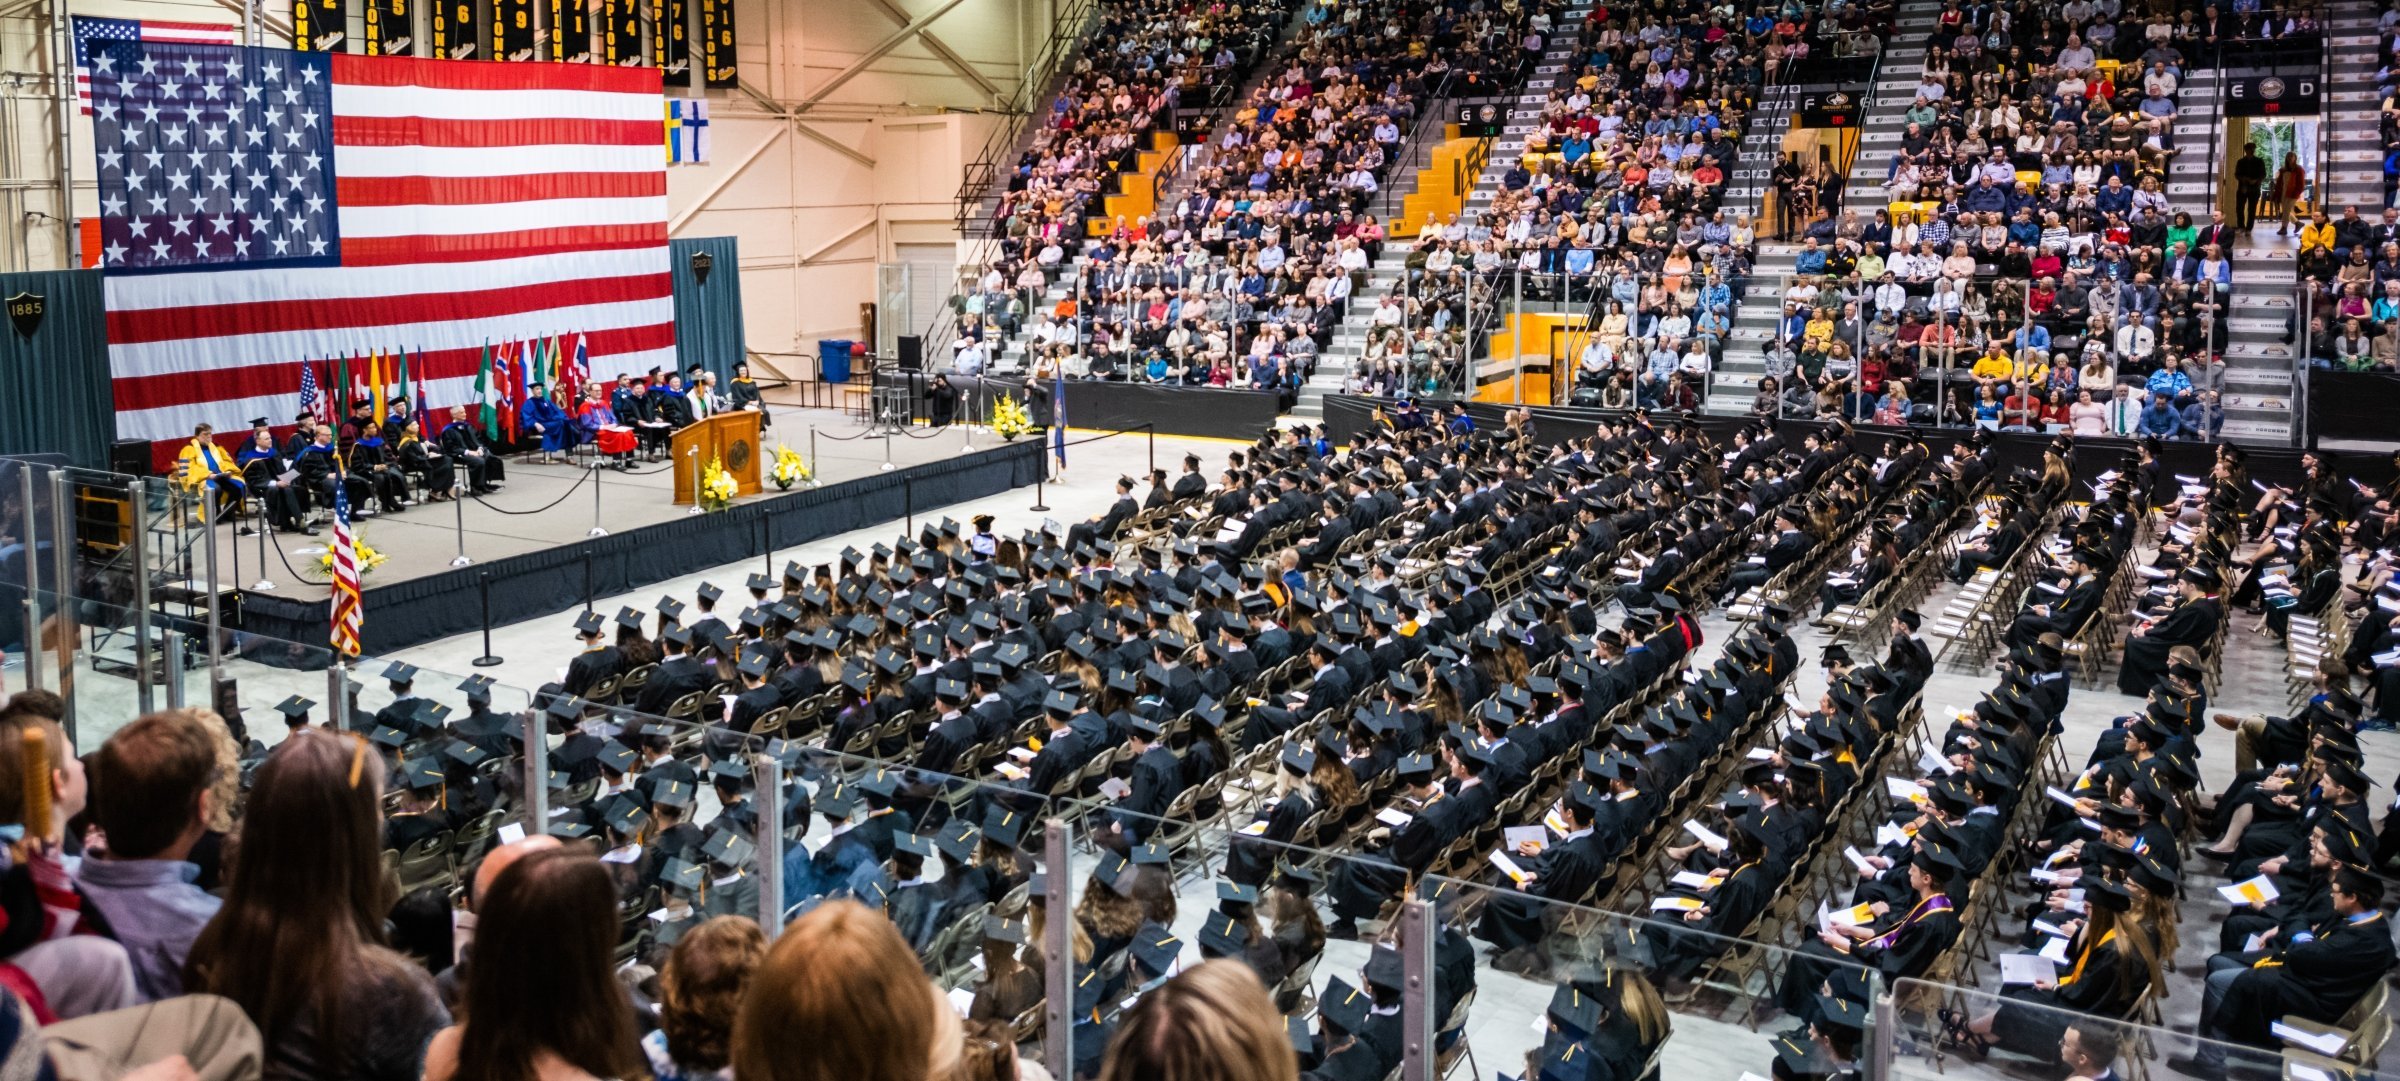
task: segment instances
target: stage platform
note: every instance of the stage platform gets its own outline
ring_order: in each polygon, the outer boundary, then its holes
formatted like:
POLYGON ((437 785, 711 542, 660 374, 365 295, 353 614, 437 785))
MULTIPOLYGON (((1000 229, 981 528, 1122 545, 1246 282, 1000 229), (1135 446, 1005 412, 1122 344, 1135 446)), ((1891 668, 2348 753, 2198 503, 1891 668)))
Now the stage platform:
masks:
MULTIPOLYGON (((393 651, 481 625, 481 585, 489 578, 493 624, 525 619, 677 576, 690 568, 759 557, 833 533, 1034 483, 1043 465, 1038 435, 1005 444, 982 429, 920 429, 892 437, 871 436, 855 418, 836 411, 773 407, 761 449, 771 452, 779 440, 809 457, 817 484, 779 492, 761 470, 765 489, 721 512, 696 514, 672 501, 674 463, 642 463, 630 471, 536 464, 522 454, 509 462, 504 490, 486 497, 428 504, 360 520, 360 539, 386 558, 365 579, 367 652, 393 651)), ((328 535, 268 534, 262 588, 260 537, 237 537, 229 525, 218 527, 220 587, 239 594, 233 627, 295 641, 323 642, 329 589, 319 575, 298 574, 321 558, 328 535)))

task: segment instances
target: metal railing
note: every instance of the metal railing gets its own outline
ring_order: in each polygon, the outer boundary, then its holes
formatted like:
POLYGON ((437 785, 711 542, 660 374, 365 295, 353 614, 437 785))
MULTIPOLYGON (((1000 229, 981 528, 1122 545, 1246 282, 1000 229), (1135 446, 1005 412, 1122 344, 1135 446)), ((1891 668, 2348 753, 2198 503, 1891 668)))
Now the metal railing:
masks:
POLYGON ((1007 167, 1006 158, 1022 136, 1028 121, 1037 115, 1066 59, 1076 50, 1098 19, 1101 0, 1063 0, 1045 41, 1009 98, 996 111, 1008 119, 997 125, 967 166, 956 199, 956 220, 962 236, 967 234, 981 205, 1007 167))

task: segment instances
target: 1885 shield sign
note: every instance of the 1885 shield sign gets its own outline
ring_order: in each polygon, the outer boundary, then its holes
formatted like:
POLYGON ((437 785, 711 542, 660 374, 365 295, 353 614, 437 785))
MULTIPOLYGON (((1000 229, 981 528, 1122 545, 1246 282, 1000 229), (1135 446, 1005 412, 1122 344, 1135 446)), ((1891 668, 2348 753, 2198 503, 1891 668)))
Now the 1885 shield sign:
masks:
POLYGON ((43 295, 22 291, 6 299, 9 318, 15 330, 22 337, 31 338, 38 329, 46 313, 46 301, 43 295))

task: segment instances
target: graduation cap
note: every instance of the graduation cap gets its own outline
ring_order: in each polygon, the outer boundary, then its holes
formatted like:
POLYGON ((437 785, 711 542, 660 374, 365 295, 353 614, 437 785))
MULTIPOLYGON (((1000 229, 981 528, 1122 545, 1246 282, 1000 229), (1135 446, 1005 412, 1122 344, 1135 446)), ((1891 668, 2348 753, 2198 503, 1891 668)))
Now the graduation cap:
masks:
POLYGON ((471 769, 491 757, 487 751, 473 743, 457 738, 444 743, 440 750, 443 757, 463 767, 471 769))
POLYGON ((1183 948, 1183 941, 1164 928, 1152 923, 1138 929, 1129 947, 1133 959, 1149 972, 1162 976, 1171 972, 1183 948))
POLYGON ((1297 1055, 1305 1057, 1315 1052, 1315 1038, 1308 1024, 1307 1018, 1296 1016, 1287 1016, 1285 1025, 1287 1042, 1293 1049, 1297 1055))
POLYGON ((1578 1042, 1592 1034, 1600 1021, 1601 1001, 1571 985, 1557 986, 1547 1010, 1547 1017, 1578 1042))
POLYGON ((777 584, 776 580, 760 573, 752 573, 747 576, 746 583, 747 588, 753 591, 762 593, 775 588, 777 584))
POLYGON ((385 668, 383 678, 392 683, 402 685, 411 684, 419 673, 417 668, 404 662, 394 661, 385 668))
POLYGON ((1212 913, 1203 919, 1198 941, 1205 957, 1239 957, 1246 951, 1250 936, 1247 925, 1223 913, 1212 913))
POLYGON ((1275 885, 1306 897, 1321 883, 1321 879, 1314 871, 1280 860, 1277 865, 1275 885))
POLYGON ((614 617, 614 621, 620 626, 631 630, 640 631, 645 627, 645 614, 629 607, 621 607, 614 617))
POLYGON ((1379 945, 1374 947, 1368 960, 1363 969, 1363 978, 1368 987, 1393 992, 1404 990, 1405 978, 1404 963, 1398 950, 1388 946, 1379 945))
POLYGON ((1131 848, 1130 853, 1130 862, 1137 866, 1167 866, 1171 861, 1171 851, 1167 846, 1153 842, 1131 848))
POLYGON ((972 825, 953 821, 934 837, 934 845, 942 854, 955 861, 964 864, 972 861, 982 837, 981 831, 972 825))
POLYGON ((1005 848, 1016 848, 1022 840, 1026 815, 995 806, 986 815, 982 825, 984 837, 1005 848))
POLYGON ((1372 999, 1364 992, 1354 987, 1338 976, 1330 978, 1319 1000, 1319 1016, 1345 1033, 1355 1034, 1363 1032, 1373 1005, 1372 999))
POLYGON ((1420 753, 1406 756, 1398 760, 1394 767, 1397 775, 1403 782, 1431 777, 1435 770, 1433 758, 1429 755, 1420 753))
POLYGON ((604 820, 607 826, 619 836, 629 838, 637 834, 648 821, 649 815, 636 800, 617 801, 606 815, 604 820))
POLYGON ((596 756, 603 767, 619 775, 627 774, 639 756, 632 749, 614 740, 609 740, 598 749, 596 756))
POLYGON ((1866 1007, 1859 1001, 1844 997, 1819 995, 1816 1000, 1818 1011, 1817 1024, 1835 1030, 1853 1039, 1863 1034, 1868 1018, 1866 1007))
POLYGON ((1134 887, 1135 877, 1131 863, 1123 857, 1111 854, 1103 858, 1094 868, 1093 877, 1112 890, 1123 896, 1130 896, 1134 887))
POLYGON ((701 888, 705 875, 704 867, 681 858, 674 858, 669 861, 660 879, 663 883, 686 894, 695 893, 701 888))
POLYGON ((1260 901, 1260 890, 1254 885, 1228 881, 1220 881, 1216 886, 1216 895, 1221 902, 1255 905, 1260 901))
POLYGON ((1278 758, 1283 768, 1291 770, 1300 775, 1305 776, 1312 772, 1315 766, 1317 757, 1314 751, 1294 743, 1288 743, 1278 758))
POLYGON ((601 634, 604 622, 597 612, 587 611, 576 617, 573 626, 580 637, 595 637, 601 634))
POLYGON ((722 589, 708 582, 703 581, 695 590, 697 596, 703 601, 712 604, 721 598, 723 594, 722 589))
POLYGON ((2103 908, 2120 913, 2128 911, 2131 905, 2131 894, 2121 885, 2098 876, 2091 876, 2079 881, 2084 891, 2084 899, 2095 908, 2103 908))
POLYGON ((931 858, 935 855, 936 849, 933 840, 923 835, 910 833, 899 833, 894 836, 895 852, 910 854, 922 858, 931 858))
POLYGON ((837 818, 846 818, 857 811, 858 799, 848 786, 828 783, 816 792, 812 800, 813 807, 819 814, 837 818))
POLYGON ((899 791, 900 775, 890 770, 878 768, 872 772, 864 775, 857 782, 857 788, 870 795, 886 799, 893 797, 899 791))
POLYGON ((1027 940, 1027 928, 1025 922, 996 915, 986 915, 982 922, 982 935, 985 940, 1013 945, 1023 945, 1027 940))
POLYGON ((403 762, 399 768, 400 780, 404 787, 411 792, 427 792, 439 790, 446 782, 446 775, 435 760, 427 758, 419 758, 403 762))

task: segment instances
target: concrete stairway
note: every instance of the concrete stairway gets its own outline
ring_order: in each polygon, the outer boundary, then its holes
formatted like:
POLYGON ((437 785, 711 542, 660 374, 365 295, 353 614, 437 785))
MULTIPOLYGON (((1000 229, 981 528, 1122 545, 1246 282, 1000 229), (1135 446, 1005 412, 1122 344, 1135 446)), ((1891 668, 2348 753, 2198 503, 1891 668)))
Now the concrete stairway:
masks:
MULTIPOLYGON (((1572 80, 1575 73, 1567 69, 1577 52, 1576 37, 1597 0, 1570 0, 1569 6, 1557 16, 1552 40, 1512 106, 1481 175, 1466 199, 1461 215, 1477 215, 1490 207, 1506 169, 1523 153, 1527 135, 1537 127, 1550 90, 1572 80)), ((1338 393, 1352 366, 1363 359, 1373 314, 1383 299, 1402 283, 1411 240, 1396 238, 1386 242, 1382 257, 1370 266, 1366 283, 1355 290, 1346 317, 1321 355, 1315 376, 1300 389, 1291 417, 1312 422, 1323 417, 1322 400, 1327 393, 1338 393)), ((1385 194, 1387 208, 1396 206, 1417 174, 1412 169, 1425 163, 1421 160, 1396 173, 1385 194)), ((1426 139, 1419 152, 1429 155, 1434 140, 1426 139)), ((1388 208, 1384 220, 1393 218, 1388 208)))

